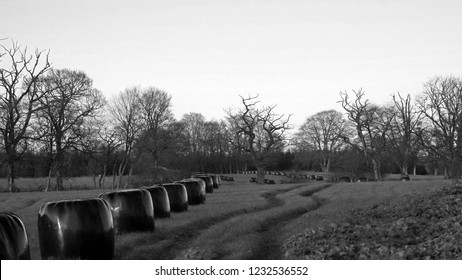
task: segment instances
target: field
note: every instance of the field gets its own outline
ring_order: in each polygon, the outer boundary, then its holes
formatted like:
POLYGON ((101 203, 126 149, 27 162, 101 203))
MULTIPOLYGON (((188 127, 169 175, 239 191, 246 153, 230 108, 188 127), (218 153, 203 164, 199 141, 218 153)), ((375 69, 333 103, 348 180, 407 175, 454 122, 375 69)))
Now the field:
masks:
MULTIPOLYGON (((390 204, 402 202, 406 195, 426 193, 439 188, 446 183, 439 178, 427 177, 415 177, 412 181, 406 182, 392 180, 381 182, 355 183, 335 183, 320 181, 310 181, 293 184, 259 185, 249 182, 251 175, 234 175, 236 182, 225 182, 211 194, 207 194, 206 204, 190 207, 188 212, 173 213, 170 219, 156 219, 156 231, 152 233, 133 233, 116 236, 115 259, 284 259, 286 255, 282 245, 284 241, 306 229, 343 221, 350 210, 358 208, 368 208, 379 203, 390 204)), ((0 193, 0 212, 10 211, 20 215, 26 225, 30 240, 32 259, 40 259, 40 252, 37 229, 37 215, 39 207, 45 202, 66 199, 95 197, 106 190, 87 189, 75 191, 47 192, 0 193)), ((277 180, 278 176, 268 176, 277 180)))

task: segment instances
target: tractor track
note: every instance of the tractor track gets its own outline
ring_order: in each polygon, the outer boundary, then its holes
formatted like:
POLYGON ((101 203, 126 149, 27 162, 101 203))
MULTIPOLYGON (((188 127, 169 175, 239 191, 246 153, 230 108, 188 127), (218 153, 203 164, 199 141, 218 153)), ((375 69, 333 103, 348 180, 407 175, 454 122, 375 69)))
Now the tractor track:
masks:
MULTIPOLYGON (((163 243, 152 258, 153 259, 167 260, 168 259, 175 259, 178 253, 186 247, 186 244, 188 244, 202 232, 215 225, 238 216, 255 213, 283 205, 285 202, 276 196, 283 193, 289 192, 307 185, 303 184, 284 189, 279 189, 263 193, 261 196, 266 199, 267 203, 263 205, 255 207, 251 209, 246 208, 237 210, 210 218, 200 219, 182 226, 173 228, 167 231, 157 232, 150 238, 149 242, 155 243, 163 241, 163 243)), ((118 255, 116 250, 115 258, 124 259, 126 256, 118 255)), ((131 248, 123 248, 123 252, 129 252, 131 248)))
POLYGON ((252 251, 252 253, 249 259, 254 260, 262 260, 281 259, 283 253, 281 248, 282 240, 280 240, 278 235, 279 229, 293 220, 309 212, 317 209, 324 205, 326 202, 315 197, 311 197, 314 203, 307 207, 299 207, 284 212, 265 220, 263 225, 256 231, 259 233, 259 238, 252 251))
MULTIPOLYGON (((175 259, 181 251, 204 231, 218 224, 239 216, 253 214, 273 208, 283 206, 286 202, 277 196, 305 186, 307 184, 302 184, 291 187, 266 192, 260 195, 266 200, 266 204, 249 209, 247 208, 233 211, 210 218, 205 218, 194 221, 182 226, 173 228, 166 231, 156 231, 149 239, 149 244, 162 244, 156 247, 155 252, 150 259, 158 259, 162 260, 175 259)), ((277 239, 273 240, 274 231, 276 227, 282 223, 287 223, 288 214, 293 219, 309 211, 315 210, 314 209, 298 208, 272 218, 267 221, 265 226, 260 227, 257 232, 264 237, 258 246, 259 250, 254 253, 251 258, 259 258, 264 255, 267 251, 271 251, 271 248, 281 248, 277 239)), ((298 195, 304 196, 308 196, 331 186, 329 185, 323 185, 308 191, 302 192, 298 195)), ((116 250, 115 258, 122 259, 126 258, 125 254, 130 254, 130 248, 120 248, 124 255, 119 255, 116 250)), ((322 206, 319 203, 318 207, 322 206)))

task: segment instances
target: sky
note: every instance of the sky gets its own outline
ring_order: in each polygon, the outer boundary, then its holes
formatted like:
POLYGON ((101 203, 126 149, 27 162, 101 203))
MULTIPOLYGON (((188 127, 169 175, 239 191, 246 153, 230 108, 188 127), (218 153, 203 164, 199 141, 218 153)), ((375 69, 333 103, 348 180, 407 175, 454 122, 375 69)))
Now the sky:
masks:
POLYGON ((108 0, 39 0, 0 0, 0 38, 9 38, 1 42, 8 45, 11 39, 26 47, 49 50, 53 67, 83 70, 93 79, 95 85, 108 99, 130 86, 153 86, 165 90, 172 96, 173 112, 178 119, 188 112, 202 113, 208 120, 225 118, 225 108, 241 106, 240 96, 259 94, 263 105, 277 105, 276 112, 287 115, 292 114, 291 123, 296 129, 309 116, 324 110, 334 109, 341 111, 339 92, 363 89, 372 103, 383 104, 389 102, 393 93, 417 95, 421 93, 425 81, 437 75, 462 76, 462 0, 404 0, 400 1, 356 0, 341 1, 327 0, 253 0, 197 0, 132 0, 128 1, 108 0))

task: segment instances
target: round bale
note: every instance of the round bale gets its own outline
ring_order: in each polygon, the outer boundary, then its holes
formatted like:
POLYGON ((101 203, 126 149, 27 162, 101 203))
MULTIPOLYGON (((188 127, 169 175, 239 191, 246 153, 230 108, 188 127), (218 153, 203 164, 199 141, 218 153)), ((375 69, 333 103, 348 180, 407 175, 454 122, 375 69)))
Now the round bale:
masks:
POLYGON ((403 175, 400 177, 400 181, 410 181, 410 179, 409 175, 403 175))
POLYGON ((351 183, 352 181, 352 179, 351 178, 347 176, 345 176, 338 178, 337 182, 338 181, 340 183, 344 182, 351 183))
POLYGON ((367 177, 359 177, 358 180, 358 182, 368 182, 369 181, 367 177))
POLYGON ((27 233, 24 225, 19 216, 13 213, 0 213, 0 260, 29 260, 30 256, 29 243, 27 233))
POLYGON ((214 174, 210 175, 210 176, 212 180, 213 186, 214 189, 218 189, 218 188, 220 184, 220 176, 215 174, 214 174))
POLYGON ((155 218, 168 218, 171 216, 170 213, 170 206, 169 197, 167 192, 165 188, 161 186, 153 186, 151 187, 144 187, 143 189, 147 190, 150 193, 153 204, 155 218))
POLYGON ((182 181, 174 182, 177 183, 182 184, 186 187, 188 198, 188 204, 192 205, 205 203, 206 197, 206 186, 205 182, 201 179, 191 178, 187 179, 183 179, 182 181))
POLYGON ((100 197, 107 201, 111 208, 114 222, 114 226, 116 234, 138 231, 155 231, 155 221, 153 204, 150 193, 146 190, 142 189, 132 189, 130 190, 124 190, 100 194, 100 197))
POLYGON ((212 178, 208 175, 200 174, 196 174, 198 175, 193 175, 193 178, 198 178, 204 180, 204 181, 206 185, 206 193, 213 193, 213 183, 212 178))
POLYGON ((170 205, 170 207, 171 211, 176 212, 180 212, 187 211, 188 209, 188 195, 186 187, 182 184, 176 183, 170 183, 166 184, 162 184, 162 185, 166 190, 168 194, 170 205))
POLYGON ((38 229, 41 254, 42 259, 98 259, 103 260, 112 259, 114 255, 115 241, 115 236, 111 209, 107 202, 99 198, 83 200, 67 200, 47 203, 41 206, 38 215, 38 229))

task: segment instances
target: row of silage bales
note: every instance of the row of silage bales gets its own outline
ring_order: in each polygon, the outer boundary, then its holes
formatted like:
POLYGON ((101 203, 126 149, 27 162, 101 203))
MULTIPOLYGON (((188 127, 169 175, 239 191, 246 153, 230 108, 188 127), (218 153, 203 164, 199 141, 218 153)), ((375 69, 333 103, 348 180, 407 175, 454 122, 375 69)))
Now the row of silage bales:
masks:
POLYGON ((162 184, 162 188, 163 186, 167 191, 170 204, 170 207, 171 211, 176 212, 180 212, 187 211, 188 209, 188 200, 189 200, 187 191, 185 186, 181 184, 177 183, 169 183, 165 184, 162 184))
POLYGON ((192 205, 201 204, 205 203, 206 197, 206 184, 204 180, 196 178, 189 178, 179 181, 175 182, 175 183, 184 185, 187 191, 188 199, 188 204, 192 205))
POLYGON ((168 218, 170 217, 171 207, 170 203, 174 200, 173 199, 169 199, 169 195, 165 187, 161 186, 153 186, 151 187, 143 187, 143 189, 147 190, 150 194, 152 199, 154 210, 155 219, 156 218, 168 218))
MULTIPOLYGON (((38 218, 39 241, 42 259, 112 259, 114 255, 115 243, 115 235, 138 231, 155 231, 155 218, 170 218, 170 211, 177 212, 188 211, 188 205, 200 204, 205 202, 205 195, 207 186, 219 186, 219 180, 214 180, 212 176, 201 174, 203 178, 188 178, 177 182, 139 189, 121 190, 99 194, 99 198, 87 199, 65 200, 45 203, 40 208, 38 218)), ((0 259, 30 259, 29 244, 25 227, 20 218, 12 213, 0 213, 0 246, 7 249, 1 251, 0 259)))
POLYGON ((195 174, 191 177, 194 178, 201 179, 205 182, 206 186, 206 193, 213 193, 214 187, 213 180, 211 176, 206 174, 195 174))

